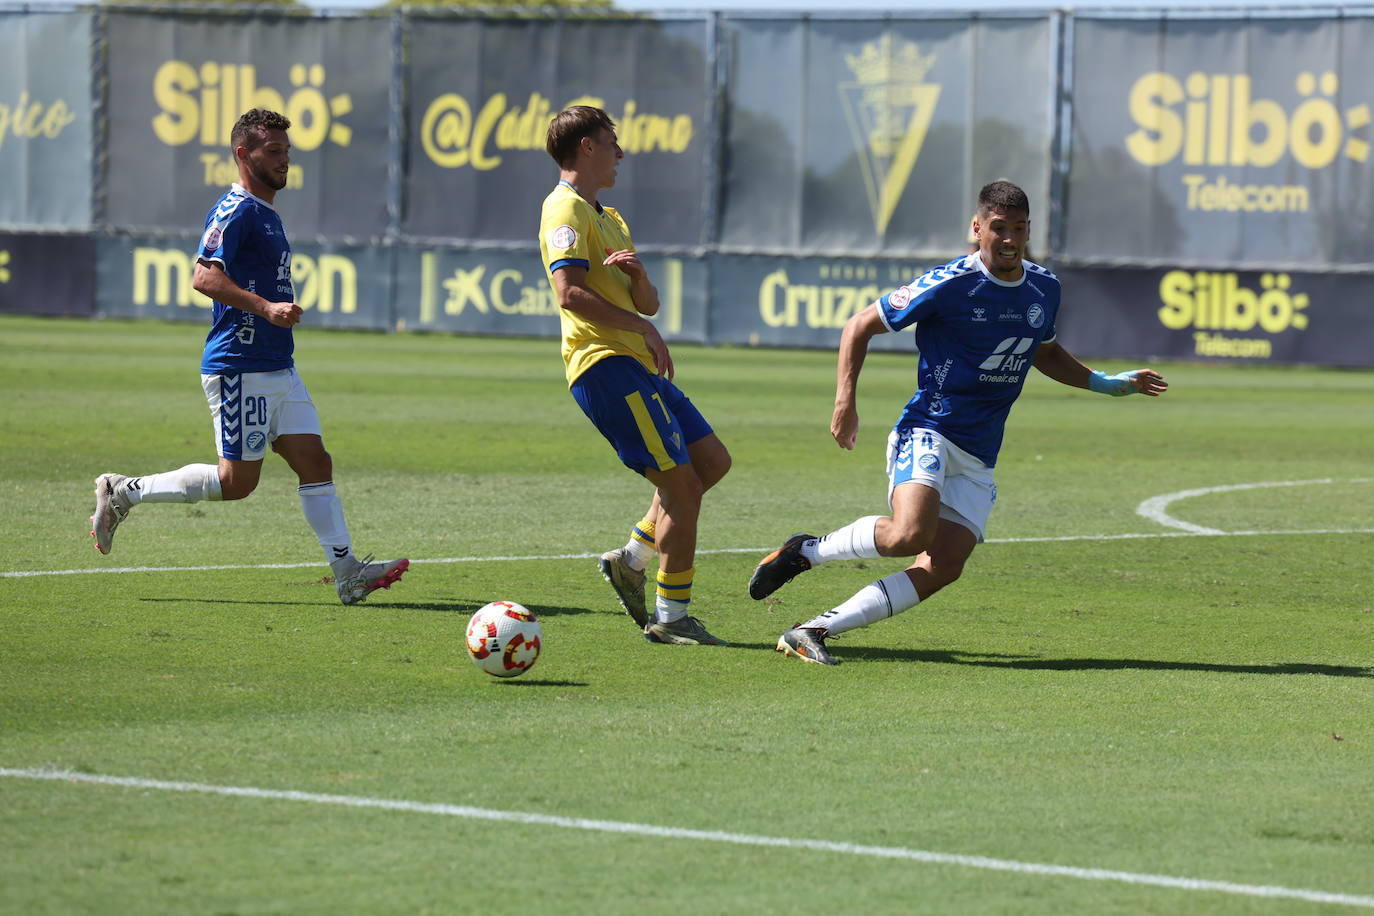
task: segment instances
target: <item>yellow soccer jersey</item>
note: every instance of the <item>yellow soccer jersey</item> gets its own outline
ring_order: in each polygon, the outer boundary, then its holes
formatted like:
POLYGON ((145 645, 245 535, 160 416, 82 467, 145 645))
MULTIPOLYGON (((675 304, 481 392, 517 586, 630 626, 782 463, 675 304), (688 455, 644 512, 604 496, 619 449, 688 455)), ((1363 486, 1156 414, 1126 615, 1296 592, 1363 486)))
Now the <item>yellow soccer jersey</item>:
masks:
MULTIPOLYGON (((599 212, 567 183, 561 181, 543 202, 539 240, 547 277, 552 285, 554 271, 568 264, 587 268, 587 286, 616 306, 637 314, 630 292, 630 277, 618 268, 603 266, 604 259, 610 252, 634 248, 628 227, 615 209, 603 207, 599 212)), ((609 356, 622 355, 636 358, 652 372, 657 370, 642 334, 598 325, 561 308, 562 352, 569 385, 594 363, 609 356)))

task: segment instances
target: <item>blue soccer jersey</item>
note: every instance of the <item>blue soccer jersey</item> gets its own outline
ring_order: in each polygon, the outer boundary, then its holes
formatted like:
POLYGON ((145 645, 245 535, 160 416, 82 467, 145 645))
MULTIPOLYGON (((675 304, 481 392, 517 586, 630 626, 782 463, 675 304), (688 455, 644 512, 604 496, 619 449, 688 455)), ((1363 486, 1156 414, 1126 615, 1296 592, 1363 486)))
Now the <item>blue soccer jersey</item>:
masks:
POLYGON ((1051 272, 1027 261, 1020 281, 1000 281, 987 270, 977 252, 952 261, 883 296, 877 303, 886 328, 896 332, 915 325, 915 341, 919 352, 918 389, 903 410, 897 428, 930 427, 992 468, 995 464, 1011 407, 1021 391, 1038 347, 1056 338, 1055 322, 1060 302, 1060 282, 1051 272))
MULTIPOLYGON (((196 260, 219 263, 233 282, 271 302, 294 302, 290 260, 292 253, 280 218, 275 208, 235 183, 208 214, 196 260)), ((291 329, 275 325, 265 319, 216 301, 213 306, 213 325, 206 339, 201 372, 207 374, 272 371, 292 367, 294 343, 291 329)))

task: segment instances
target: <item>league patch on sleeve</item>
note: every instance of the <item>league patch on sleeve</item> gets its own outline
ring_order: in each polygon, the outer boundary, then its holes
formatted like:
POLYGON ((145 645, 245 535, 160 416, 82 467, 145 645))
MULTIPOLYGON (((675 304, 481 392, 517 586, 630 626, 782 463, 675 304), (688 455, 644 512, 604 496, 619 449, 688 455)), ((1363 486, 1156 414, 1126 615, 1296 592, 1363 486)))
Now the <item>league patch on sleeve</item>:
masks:
POLYGON ((911 291, 909 287, 905 286, 901 286, 892 292, 888 298, 889 305, 892 309, 897 310, 903 309, 909 304, 911 297, 911 291))
POLYGON ((571 226, 565 224, 551 231, 549 235, 549 244, 552 249, 565 250, 573 247, 576 243, 578 238, 576 230, 571 226))
POLYGON ((211 252, 220 248, 222 242, 223 236, 222 230, 218 224, 212 224, 206 231, 202 239, 202 249, 207 252, 211 252))

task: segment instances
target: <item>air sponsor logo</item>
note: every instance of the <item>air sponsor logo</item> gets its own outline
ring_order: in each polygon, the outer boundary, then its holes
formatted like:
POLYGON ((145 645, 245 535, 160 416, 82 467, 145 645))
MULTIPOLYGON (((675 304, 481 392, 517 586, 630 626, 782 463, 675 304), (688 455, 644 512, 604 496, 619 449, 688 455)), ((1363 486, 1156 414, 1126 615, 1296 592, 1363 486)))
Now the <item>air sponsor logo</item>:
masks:
POLYGON ((34 98, 26 90, 21 92, 13 103, 0 102, 0 150, 10 136, 18 140, 57 139, 65 129, 76 120, 76 115, 72 112, 64 99, 60 98, 47 102, 34 98))
POLYGON ((1035 343, 1035 338, 1026 338, 1008 337, 1000 342, 994 349, 992 354, 979 365, 980 369, 988 371, 979 375, 979 381, 997 383, 1015 383, 1020 381, 1030 362, 1030 357, 1025 355, 1035 343))
POLYGON ((846 63, 855 79, 837 86, 860 162, 865 188, 877 235, 883 235, 903 195, 926 138, 942 90, 939 84, 926 82, 926 76, 936 61, 934 55, 924 56, 914 42, 898 42, 888 32, 876 42, 865 44, 858 55, 846 54, 846 63))
POLYGON ((1276 335, 1289 331, 1306 331, 1309 326, 1309 295, 1292 290, 1292 278, 1287 273, 1265 273, 1260 275, 1258 291, 1242 286, 1238 273, 1174 270, 1164 274, 1159 283, 1159 299, 1162 304, 1157 313, 1160 323, 1171 330, 1192 330, 1195 355, 1203 356, 1242 358, 1271 358, 1274 344, 1269 337, 1236 337, 1229 334, 1257 331, 1267 335, 1276 335))
POLYGON ((1186 208, 1199 211, 1235 211, 1269 213, 1304 212, 1310 208, 1310 188, 1300 184, 1267 184, 1244 181, 1257 169, 1276 168, 1280 174, 1291 173, 1294 165, 1312 172, 1327 169, 1342 159, 1365 164, 1371 152, 1366 130, 1371 120, 1370 105, 1361 102, 1343 107, 1338 98, 1340 83, 1336 73, 1303 71, 1295 74, 1293 94, 1281 100, 1254 97, 1250 75, 1194 71, 1182 79, 1165 72, 1150 72, 1137 79, 1128 94, 1128 110, 1137 128, 1125 137, 1125 149, 1134 160, 1150 168, 1176 163, 1191 167, 1238 170, 1234 173, 1190 171, 1181 176, 1186 208))
MULTIPOLYGON (((151 120, 156 139, 171 147, 194 143, 217 150, 200 154, 206 186, 222 186, 238 179, 237 165, 226 151, 233 125, 243 112, 258 106, 282 113, 293 122, 289 134, 293 150, 313 151, 328 142, 346 148, 352 141, 352 129, 342 121, 354 108, 349 93, 326 95, 326 72, 323 64, 292 63, 288 69, 289 89, 282 91, 259 83, 255 65, 209 61, 196 66, 187 61, 165 61, 154 74, 152 92, 160 113, 151 120)), ((303 186, 304 172, 293 162, 286 188, 295 189, 303 186)))
POLYGON ((563 106, 586 105, 607 109, 616 125, 619 143, 627 154, 654 153, 684 154, 688 149, 696 131, 691 115, 643 112, 635 99, 627 100, 619 112, 611 112, 603 98, 583 96, 555 109, 550 99, 533 91, 522 106, 500 91, 475 104, 462 94, 443 93, 428 103, 420 123, 420 144, 429 159, 442 168, 470 167, 477 171, 489 171, 502 165, 504 152, 545 152, 549 122, 563 106))
MULTIPOLYGON (((192 288, 195 255, 182 250, 140 246, 133 249, 131 302, 136 306, 211 308, 212 301, 192 288)), ((294 281, 295 302, 304 310, 350 314, 357 312, 357 268, 351 259, 339 255, 325 254, 315 257, 292 252, 287 273, 294 281)))

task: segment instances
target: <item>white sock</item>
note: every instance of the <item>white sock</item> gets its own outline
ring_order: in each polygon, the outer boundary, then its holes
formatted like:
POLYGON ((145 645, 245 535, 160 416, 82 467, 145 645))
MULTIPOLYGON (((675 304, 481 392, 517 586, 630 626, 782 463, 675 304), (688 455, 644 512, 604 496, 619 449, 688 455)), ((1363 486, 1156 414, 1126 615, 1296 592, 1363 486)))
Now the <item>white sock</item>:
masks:
POLYGON ((671 623, 684 618, 688 615, 689 602, 680 601, 659 596, 656 597, 654 619, 659 623, 671 623))
POLYGON ((803 544, 801 554, 814 566, 835 560, 876 558, 880 557, 875 544, 877 521, 882 517, 877 515, 862 518, 815 541, 809 541, 803 544))
POLYGON ((632 536, 624 548, 624 555, 628 564, 632 569, 641 570, 645 569, 649 561, 657 555, 657 551, 651 546, 647 546, 632 536))
POLYGON ((816 617, 800 626, 807 628, 824 628, 830 636, 869 625, 896 615, 917 605, 921 600, 905 570, 869 584, 839 606, 816 617))
POLYGON ((129 479, 126 485, 125 496, 131 506, 142 502, 176 502, 191 503, 207 500, 220 500, 222 496, 218 466, 205 464, 192 464, 173 471, 129 479))
POLYGON ((332 481, 302 485, 297 488, 305 517, 317 536, 329 563, 333 565, 353 558, 351 539, 346 523, 340 499, 332 481))

